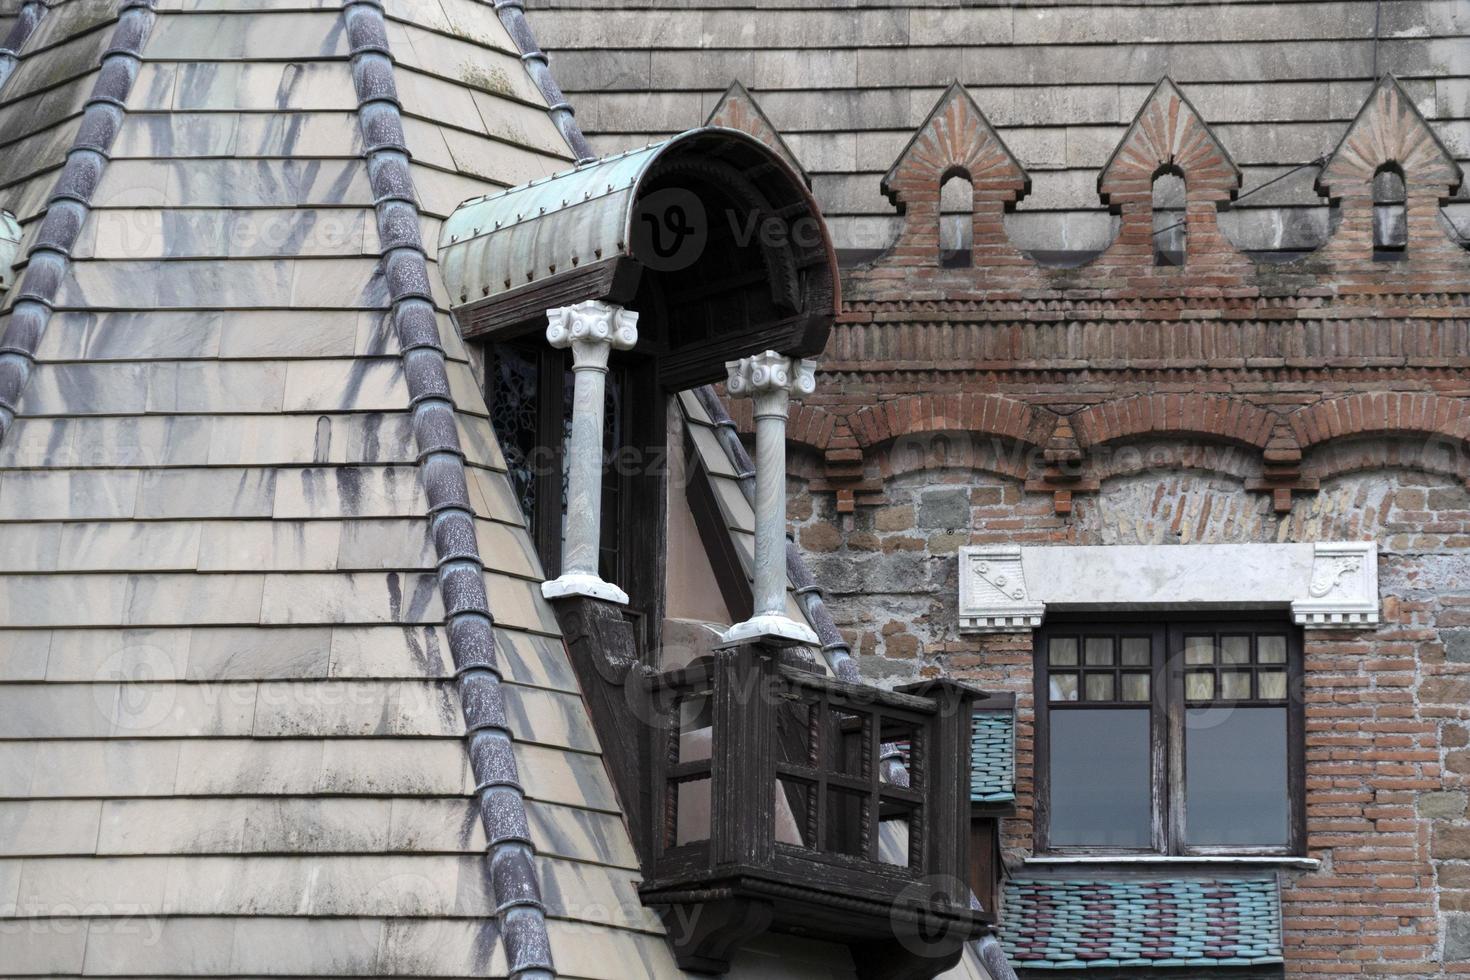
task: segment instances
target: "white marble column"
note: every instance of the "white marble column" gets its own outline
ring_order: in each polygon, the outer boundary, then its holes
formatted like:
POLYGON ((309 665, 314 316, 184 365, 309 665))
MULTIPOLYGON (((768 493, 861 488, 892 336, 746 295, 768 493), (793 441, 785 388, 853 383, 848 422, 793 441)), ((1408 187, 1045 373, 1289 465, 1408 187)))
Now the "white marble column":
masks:
POLYGON ((761 642, 786 645, 819 643, 811 628, 786 616, 786 428, 791 394, 811 394, 815 389, 814 361, 789 358, 772 351, 767 352, 727 363, 728 376, 727 389, 731 395, 753 397, 757 447, 756 456, 754 611, 752 618, 729 629, 722 635, 722 644, 761 642))
POLYGON ((543 584, 542 590, 547 599, 578 595, 626 604, 629 598, 618 586, 603 581, 597 572, 600 541, 606 372, 611 349, 631 349, 636 342, 638 313, 599 301, 591 301, 548 311, 547 339, 554 348, 571 348, 573 355, 574 387, 572 426, 568 449, 567 504, 562 543, 562 575, 543 584))

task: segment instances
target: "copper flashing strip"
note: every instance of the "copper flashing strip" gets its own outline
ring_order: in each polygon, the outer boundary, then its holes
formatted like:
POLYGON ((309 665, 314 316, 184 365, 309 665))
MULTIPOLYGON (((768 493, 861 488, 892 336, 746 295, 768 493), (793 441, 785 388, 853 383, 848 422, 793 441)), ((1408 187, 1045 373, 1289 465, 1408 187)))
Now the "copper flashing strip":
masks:
MULTIPOLYGON (((799 604, 822 644, 822 653, 835 676, 844 681, 863 683, 849 644, 842 636, 825 605, 821 590, 802 557, 796 544, 787 540, 787 573, 799 604)), ((738 481, 744 496, 753 504, 755 489, 754 467, 739 437, 734 424, 719 397, 709 385, 696 389, 696 396, 714 424, 716 437, 739 475, 738 481)))
POLYGON ((510 975, 513 980, 552 980, 555 976, 531 836, 494 645, 493 619, 488 603, 464 463, 432 295, 384 15, 380 0, 344 0, 343 7, 369 180, 374 196, 382 264, 409 392, 421 479, 426 491, 448 637, 467 734, 467 744, 487 845, 490 878, 510 975))
POLYGON ((520 52, 527 71, 548 103, 551 118, 574 152, 579 164, 596 159, 596 155, 575 120, 574 110, 564 95, 551 72, 547 56, 540 48, 526 20, 523 0, 493 0, 493 6, 503 25, 520 52))
POLYGON ((19 54, 49 8, 39 0, 28 0, 21 7, 11 28, 0 48, 0 87, 4 86, 13 72, 19 61, 19 54))
POLYGON ((110 150, 125 116, 124 106, 140 70, 142 49, 155 22, 153 0, 123 0, 111 39, 101 57, 100 68, 92 90, 84 105, 81 123, 48 202, 46 214, 26 257, 26 266, 0 347, 0 442, 13 425, 22 394, 34 368, 35 356, 71 262, 70 253, 90 211, 90 201, 108 162, 110 150))

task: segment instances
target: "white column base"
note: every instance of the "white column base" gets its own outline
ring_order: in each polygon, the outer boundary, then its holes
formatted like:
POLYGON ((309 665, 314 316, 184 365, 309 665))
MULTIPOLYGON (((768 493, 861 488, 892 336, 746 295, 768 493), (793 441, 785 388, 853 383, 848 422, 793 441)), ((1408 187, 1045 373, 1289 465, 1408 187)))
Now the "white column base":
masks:
POLYGON ((552 599, 574 596, 585 596, 624 605, 628 605, 629 599, 626 593, 616 586, 606 582, 597 576, 583 573, 569 573, 542 584, 542 593, 545 598, 552 599))
POLYGON ((721 635, 719 647, 728 647, 758 642, 779 646, 806 645, 819 645, 819 639, 810 627, 783 615, 765 614, 732 626, 721 635))

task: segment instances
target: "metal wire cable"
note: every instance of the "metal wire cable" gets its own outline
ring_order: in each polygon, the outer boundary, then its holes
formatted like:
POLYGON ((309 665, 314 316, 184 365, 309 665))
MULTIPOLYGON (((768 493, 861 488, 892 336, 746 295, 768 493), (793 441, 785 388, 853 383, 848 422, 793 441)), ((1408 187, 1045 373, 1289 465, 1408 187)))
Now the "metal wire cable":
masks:
MULTIPOLYGON (((1285 179, 1306 168, 1325 164, 1329 154, 1323 153, 1317 157, 1270 179, 1255 187, 1238 195, 1234 200, 1239 201, 1272 185, 1285 179)), ((1152 232, 1155 236, 1185 225, 1185 220, 1181 219, 1180 221, 1152 232)))

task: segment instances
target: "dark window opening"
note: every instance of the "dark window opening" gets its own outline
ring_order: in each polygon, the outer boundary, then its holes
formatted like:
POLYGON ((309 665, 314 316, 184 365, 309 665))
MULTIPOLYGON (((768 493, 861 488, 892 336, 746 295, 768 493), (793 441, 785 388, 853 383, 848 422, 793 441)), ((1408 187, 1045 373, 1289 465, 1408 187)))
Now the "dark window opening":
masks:
MULTIPOLYGON (((648 359, 614 351, 607 377, 604 422, 604 458, 599 575, 629 593, 629 612, 645 631, 659 621, 661 590, 656 572, 661 566, 662 537, 647 528, 661 528, 666 463, 665 402, 648 359)), ((487 405, 514 489, 547 577, 560 573, 563 523, 566 510, 567 445, 570 437, 574 378, 570 351, 531 340, 491 343, 486 346, 487 405)))
POLYGON ((1301 653, 1297 630, 1279 622, 1051 623, 1037 635, 1037 714, 1038 842, 1040 850, 1189 855, 1301 853, 1303 793, 1303 715, 1300 695, 1301 653))
POLYGON ((1373 223, 1375 256, 1381 259, 1392 261, 1401 257, 1407 245, 1407 216, 1405 184, 1401 169, 1395 164, 1387 163, 1380 167, 1375 175, 1373 183, 1373 223))
POLYGON ((1186 187, 1183 175, 1178 170, 1164 169, 1155 177, 1152 190, 1152 224, 1154 264, 1158 266, 1184 266, 1187 249, 1186 187))
POLYGON ((974 197, 973 185, 968 174, 957 169, 949 172, 941 179, 939 213, 940 264, 944 267, 968 267, 972 266, 974 197))

